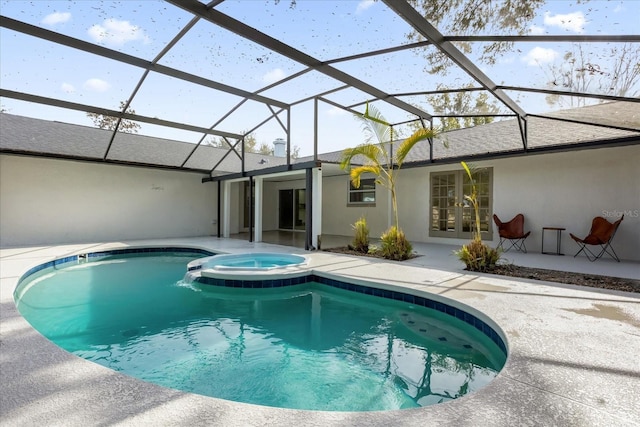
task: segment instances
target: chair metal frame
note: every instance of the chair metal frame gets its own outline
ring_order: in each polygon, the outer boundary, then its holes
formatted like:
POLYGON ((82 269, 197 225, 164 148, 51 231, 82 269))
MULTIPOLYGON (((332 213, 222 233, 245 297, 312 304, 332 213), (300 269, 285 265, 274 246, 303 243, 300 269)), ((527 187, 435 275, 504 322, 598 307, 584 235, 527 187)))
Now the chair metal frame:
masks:
POLYGON ((583 252, 589 261, 593 262, 602 257, 606 253, 617 262, 621 262, 611 243, 616 234, 620 224, 624 218, 624 214, 618 220, 612 223, 602 217, 595 217, 592 221, 592 226, 588 235, 584 238, 580 238, 571 233, 570 234, 571 238, 580 246, 580 250, 574 255, 574 258, 582 252, 583 252), (597 228, 598 223, 602 223, 605 222, 611 226, 607 233, 611 233, 606 241, 605 241, 596 235, 595 231, 597 228), (588 245, 593 246, 600 246, 600 250, 597 254, 589 249, 588 245))
POLYGON ((524 215, 520 213, 507 222, 502 222, 494 213, 493 218, 498 230, 500 240, 497 249, 502 249, 505 253, 514 248, 518 251, 525 253, 528 253, 525 244, 525 239, 530 235, 530 231, 524 233, 524 215), (522 224, 522 228, 517 235, 511 235, 508 233, 503 233, 504 230, 509 228, 510 225, 515 222, 519 222, 522 224), (504 247, 504 243, 509 241, 510 245, 506 250, 504 247))

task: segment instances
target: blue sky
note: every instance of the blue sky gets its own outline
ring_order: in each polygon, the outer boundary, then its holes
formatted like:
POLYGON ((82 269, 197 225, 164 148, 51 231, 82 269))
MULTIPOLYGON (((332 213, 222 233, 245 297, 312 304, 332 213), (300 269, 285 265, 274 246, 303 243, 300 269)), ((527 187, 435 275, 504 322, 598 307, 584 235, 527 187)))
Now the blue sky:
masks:
MULTIPOLYGON (((381 2, 365 1, 298 0, 296 8, 289 8, 289 1, 244 0, 222 2, 219 10, 320 60, 327 60, 407 43, 408 26, 381 2)), ((48 43, 2 28, 0 32, 0 79, 2 88, 113 109, 130 96, 144 70, 48 43)), ((148 60, 155 58, 164 46, 191 20, 191 15, 167 3, 155 0, 137 1, 12 1, 0 1, 0 12, 6 16, 148 60)), ((200 22, 158 63, 253 92, 303 69, 302 65, 207 23, 200 22)), ((131 103, 137 114, 208 127, 219 121, 241 98, 158 74, 151 73, 131 103)), ((550 1, 540 9, 528 31, 532 34, 638 34, 640 26, 640 1, 591 1, 579 3, 557 0, 550 1)), ((338 63, 334 66, 389 93, 402 93, 434 89, 439 82, 454 85, 470 83, 470 78, 460 71, 453 71, 446 77, 427 75, 423 56, 410 50, 377 57, 338 63)), ((572 46, 566 43, 517 43, 512 51, 492 65, 479 66, 497 84, 543 88, 549 83, 549 65, 561 63, 564 52, 572 46)), ((319 148, 321 152, 338 150, 364 142, 358 123, 351 115, 322 101, 319 105, 319 148)), ((281 86, 264 91, 260 94, 290 102, 342 85, 320 73, 314 72, 281 86)), ((63 110, 2 98, 2 107, 10 113, 88 125, 92 125, 84 113, 63 110)), ((291 139, 304 155, 313 153, 313 102, 307 102, 293 107, 291 115, 291 139)), ((217 127, 221 130, 240 134, 267 119, 271 113, 263 104, 247 102, 217 127)), ((140 133, 196 142, 201 135, 143 124, 140 133)), ((520 101, 529 113, 542 113, 549 110, 543 95, 508 93, 520 101)), ((257 141, 268 143, 285 134, 279 122, 272 120, 256 131, 257 141)), ((369 96, 351 89, 326 96, 337 102, 353 103, 369 96)), ((405 121, 408 115, 383 103, 377 106, 390 121, 405 121)), ((402 98, 431 111, 423 96, 402 98)), ((589 43, 584 46, 586 51, 599 52, 604 44, 589 43)), ((600 59, 599 65, 607 67, 608 59, 600 59)), ((478 59, 474 52, 469 58, 478 59)))

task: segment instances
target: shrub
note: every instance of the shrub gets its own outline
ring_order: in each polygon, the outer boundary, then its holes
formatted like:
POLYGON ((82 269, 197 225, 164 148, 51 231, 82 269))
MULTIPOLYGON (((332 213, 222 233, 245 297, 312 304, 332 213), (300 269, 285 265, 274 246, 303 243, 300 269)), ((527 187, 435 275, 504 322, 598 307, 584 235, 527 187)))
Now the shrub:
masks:
POLYGON ((380 252, 384 258, 394 260, 404 260, 409 259, 412 253, 412 246, 405 236, 404 232, 392 225, 381 237, 381 245, 380 252))
POLYGON ((369 247, 369 230, 364 216, 361 216, 352 226, 355 232, 354 239, 352 245, 352 249, 364 253, 368 253, 369 247))
POLYGON ((485 244, 480 239, 474 239, 468 245, 463 245, 461 249, 455 252, 455 253, 461 261, 465 263, 467 270, 472 271, 484 272, 489 271, 494 268, 500 257, 500 252, 497 250, 485 244))

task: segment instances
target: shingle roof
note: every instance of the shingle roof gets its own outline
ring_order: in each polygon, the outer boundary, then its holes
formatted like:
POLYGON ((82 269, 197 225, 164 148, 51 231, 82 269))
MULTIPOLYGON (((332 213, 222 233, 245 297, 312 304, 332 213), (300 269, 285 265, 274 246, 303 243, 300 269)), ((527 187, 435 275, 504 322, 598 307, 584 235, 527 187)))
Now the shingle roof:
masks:
MULTIPOLYGON (((640 103, 610 102, 591 106, 561 111, 547 116, 565 120, 576 120, 607 125, 614 125, 608 118, 616 116, 615 124, 619 127, 623 124, 627 128, 636 130, 625 130, 581 123, 576 123, 532 116, 527 119, 528 148, 562 146, 636 136, 640 145, 640 103)), ((433 155, 434 159, 455 158, 488 154, 515 152, 524 150, 517 119, 509 119, 478 126, 449 131, 438 135, 434 138, 433 155)), ((405 164, 430 160, 428 142, 424 141, 415 146, 405 160, 405 164)), ((318 155, 323 162, 339 163, 343 152, 337 151, 318 155)))
MULTIPOLYGON (((103 160, 112 135, 111 131, 90 127, 31 118, 3 113, 0 117, 0 151, 90 159, 103 160)), ((608 117, 615 116, 617 127, 622 123, 630 130, 577 123, 533 116, 527 119, 528 148, 559 146, 632 137, 637 137, 640 144, 640 103, 609 102, 587 107, 562 111, 552 115, 558 119, 608 124, 608 117)), ((118 132, 105 160, 157 166, 176 167, 208 173, 226 154, 228 150, 200 145, 190 157, 194 144, 172 140, 118 132)), ((517 120, 512 119, 443 133, 434 138, 433 159, 468 157, 493 153, 505 153, 522 151, 523 145, 517 120)), ((245 170, 257 170, 286 164, 287 159, 246 152, 245 170)), ((229 153, 212 174, 237 173, 241 171, 241 161, 235 153, 229 153)), ((405 160, 405 164, 429 161, 429 143, 425 141, 416 145, 405 160)), ((319 154, 320 162, 339 163, 343 151, 319 154)), ((310 156, 294 160, 300 162, 312 160, 310 156)))
MULTIPOLYGON (((190 158, 189 155, 194 148, 195 144, 172 140, 127 133, 117 133, 106 157, 112 131, 90 127, 38 119, 2 113, 0 117, 0 151, 78 158, 90 160, 99 160, 178 168, 187 160, 183 168, 207 173, 227 154, 227 150, 208 146, 199 146, 190 158)), ((245 170, 254 170, 286 164, 286 159, 246 152, 245 170)), ((230 153, 222 161, 213 174, 241 172, 241 162, 236 154, 230 153)))

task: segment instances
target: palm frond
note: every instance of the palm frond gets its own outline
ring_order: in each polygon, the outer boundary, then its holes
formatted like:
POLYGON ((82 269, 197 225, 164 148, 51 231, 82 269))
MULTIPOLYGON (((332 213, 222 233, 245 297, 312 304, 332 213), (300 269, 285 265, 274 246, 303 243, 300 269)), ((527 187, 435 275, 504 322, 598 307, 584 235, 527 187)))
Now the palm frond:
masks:
POLYGON ((417 143, 426 139, 432 138, 436 133, 432 130, 428 129, 420 128, 402 142, 397 149, 395 154, 396 160, 396 164, 400 167, 404 161, 406 157, 411 150, 417 143))
POLYGON ((372 144, 374 136, 378 143, 389 141, 391 137, 391 125, 386 120, 379 110, 375 106, 367 104, 364 114, 355 116, 361 122, 363 130, 366 136, 366 141, 372 144))
POLYGON ((366 173, 370 173, 379 176, 381 170, 380 166, 374 165, 366 165, 357 167, 351 169, 350 174, 351 182, 356 189, 360 187, 361 176, 366 173))
POLYGON ((361 144, 355 147, 346 149, 343 151, 340 163, 340 168, 344 170, 349 168, 354 157, 361 156, 369 163, 376 164, 380 164, 381 160, 384 156, 383 150, 376 144, 361 144))
POLYGON ((462 161, 461 160, 461 164, 468 176, 471 182, 471 183, 475 185, 475 178, 476 174, 479 170, 479 169, 476 165, 472 164, 467 164, 466 162, 462 161))

